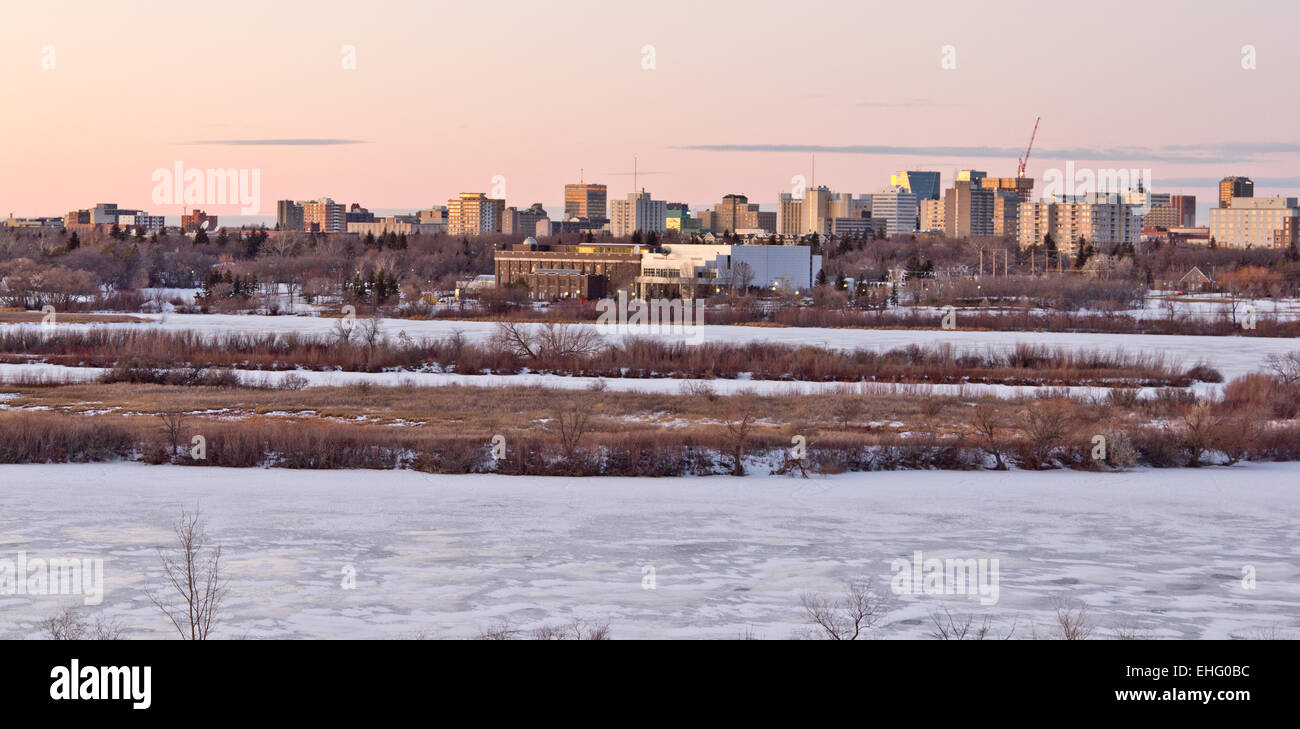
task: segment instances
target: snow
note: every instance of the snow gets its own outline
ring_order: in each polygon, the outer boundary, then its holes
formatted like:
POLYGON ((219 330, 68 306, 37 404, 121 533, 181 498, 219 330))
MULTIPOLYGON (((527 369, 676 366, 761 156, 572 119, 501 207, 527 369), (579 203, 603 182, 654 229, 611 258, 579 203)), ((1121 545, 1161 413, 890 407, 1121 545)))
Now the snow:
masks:
MULTIPOLYGON (((947 606, 954 616, 991 617, 996 633, 1015 625, 1016 637, 1052 634, 1056 603, 1084 601, 1101 637, 1130 622, 1147 627, 1154 637, 1205 638, 1247 637, 1277 630, 1295 636, 1300 617, 1300 464, 1253 464, 1235 467, 1100 474, 1072 472, 901 472, 854 474, 805 480, 776 477, 656 479, 584 479, 429 475, 412 472, 301 471, 106 464, 0 466, 0 556, 104 558, 105 602, 83 610, 115 617, 136 637, 169 637, 169 628, 143 592, 160 581, 156 547, 169 543, 169 525, 181 508, 200 507, 227 560, 230 591, 220 637, 301 638, 473 637, 503 616, 524 627, 583 618, 608 623, 615 638, 733 638, 750 629, 759 637, 784 638, 804 626, 799 597, 809 591, 834 597, 849 580, 871 577, 889 609, 878 634, 885 638, 926 637, 931 614, 947 606), (985 608, 972 596, 893 595, 889 592, 890 562, 919 550, 928 557, 1000 559, 999 603, 985 608), (1243 567, 1256 569, 1256 589, 1242 586, 1243 567), (347 567, 355 570, 356 590, 340 588, 347 567), (646 566, 654 568, 655 590, 642 589, 646 566)), ((35 637, 38 624, 71 598, 0 595, 0 638, 35 637)))
MULTIPOLYGON (((1187 368, 1204 361, 1219 370, 1227 380, 1264 369, 1267 355, 1300 351, 1300 342, 1286 338, 1036 332, 1003 332, 948 330, 888 330, 704 325, 698 337, 704 341, 781 343, 849 350, 860 348, 882 351, 914 345, 951 344, 960 351, 1003 351, 1022 343, 1078 351, 1122 351, 1164 355, 1170 363, 1187 368)), ((169 314, 156 316, 148 324, 57 324, 61 327, 153 327, 209 333, 232 332, 260 333, 275 332, 328 335, 334 331, 339 319, 303 316, 169 314)), ((483 340, 493 335, 497 324, 489 321, 421 320, 384 319, 383 330, 389 338, 403 332, 412 338, 443 337, 459 331, 469 340, 483 340)), ((588 325, 607 339, 652 335, 652 330, 646 326, 604 327, 588 325)), ((695 341, 698 335, 689 327, 684 341, 695 341)), ((6 324, 1 326, 40 326, 28 324, 6 324)), ((414 377, 415 373, 399 373, 401 377, 414 377)), ((427 384, 439 384, 438 378, 431 378, 427 384)), ((652 390, 661 385, 645 384, 652 390)))
MULTIPOLYGON (((305 370, 269 371, 234 370, 245 385, 275 387, 291 376, 308 387, 343 386, 361 384, 390 387, 435 387, 448 386, 487 387, 535 387, 561 389, 587 389, 600 386, 609 391, 678 394, 690 385, 706 385, 721 395, 751 392, 761 395, 846 394, 906 394, 950 396, 974 398, 987 395, 1008 398, 1030 396, 1045 389, 1080 397, 1102 398, 1108 395, 1110 388, 1081 386, 1053 387, 990 384, 866 383, 761 380, 746 379, 636 378, 598 378, 546 374, 482 375, 417 372, 391 372, 373 373, 305 370)), ((92 382, 107 370, 101 368, 40 364, 0 364, 0 384, 29 382, 35 379, 60 382, 92 382)), ((1197 382, 1191 389, 1207 396, 1218 390, 1218 385, 1197 382)), ((1158 388, 1136 388, 1139 397, 1150 397, 1158 388)))

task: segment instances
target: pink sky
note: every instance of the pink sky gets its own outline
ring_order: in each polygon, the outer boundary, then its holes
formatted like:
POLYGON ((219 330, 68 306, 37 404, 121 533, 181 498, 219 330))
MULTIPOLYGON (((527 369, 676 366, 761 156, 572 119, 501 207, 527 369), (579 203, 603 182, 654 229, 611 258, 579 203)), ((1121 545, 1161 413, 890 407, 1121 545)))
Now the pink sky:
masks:
MULTIPOLYGON (((108 200, 174 217, 181 208, 153 205, 151 174, 157 168, 259 168, 263 214, 273 214, 275 199, 325 196, 378 208, 414 208, 443 203, 461 190, 492 191, 494 175, 504 175, 509 204, 560 203, 565 182, 604 182, 615 197, 632 190, 632 158, 639 155, 642 185, 659 198, 702 205, 734 191, 766 204, 790 189, 792 175, 811 173, 808 152, 763 151, 790 145, 816 147, 816 182, 856 194, 879 190, 894 169, 971 167, 1010 176, 1036 116, 1044 117, 1028 171, 1036 176, 1073 158, 1079 166, 1151 168, 1155 190, 1197 193, 1203 218, 1213 192, 1203 181, 1240 173, 1257 178, 1257 195, 1300 192, 1300 99, 1295 92, 1300 63, 1300 5, 1290 0, 1247 2, 786 2, 334 2, 54 2, 7 6, 0 23, 0 81, 6 100, 0 153, 0 215, 50 215, 108 200), (234 146, 193 141, 353 139, 356 144, 234 146), (1258 67, 1242 69, 1242 46, 1253 45, 1258 67), (941 69, 943 46, 955 48, 956 69, 941 69), (344 45, 356 48, 356 70, 342 68, 344 45), (643 69, 643 46, 654 47, 655 69, 643 69), (992 158, 952 148, 1002 149, 992 158), (748 151, 717 151, 716 145, 745 145, 748 151), (867 155, 836 150, 869 147, 867 155)), ((211 213, 236 214, 236 207, 207 206, 211 213)))

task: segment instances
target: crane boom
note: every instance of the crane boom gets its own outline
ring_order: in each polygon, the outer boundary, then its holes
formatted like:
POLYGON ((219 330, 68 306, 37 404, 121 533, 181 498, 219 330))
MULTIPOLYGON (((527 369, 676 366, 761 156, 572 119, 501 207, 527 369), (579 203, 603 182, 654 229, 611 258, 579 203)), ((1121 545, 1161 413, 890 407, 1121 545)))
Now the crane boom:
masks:
POLYGON ((1029 142, 1026 152, 1023 158, 1019 158, 1018 162, 1017 177, 1023 177, 1025 172, 1026 168, 1035 138, 1038 126, 1042 116, 1036 118, 1035 124, 1029 142))

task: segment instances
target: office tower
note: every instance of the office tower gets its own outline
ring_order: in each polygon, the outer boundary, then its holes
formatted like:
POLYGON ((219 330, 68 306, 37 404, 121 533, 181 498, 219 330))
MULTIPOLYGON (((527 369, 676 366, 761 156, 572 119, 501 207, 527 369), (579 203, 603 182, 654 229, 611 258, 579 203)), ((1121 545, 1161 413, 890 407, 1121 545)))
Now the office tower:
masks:
POLYGON ((607 185, 578 183, 579 184, 566 184, 564 189, 565 199, 564 218, 586 218, 594 222, 602 223, 608 220, 607 207, 607 185))
POLYGON ((993 236, 994 191, 981 188, 978 182, 973 179, 955 181, 954 187, 945 191, 944 208, 945 235, 951 237, 993 236))
POLYGON ((932 200, 939 200, 941 193, 940 173, 936 171, 900 171, 891 175, 890 186, 899 187, 916 195, 919 201, 932 200))
POLYGON ((1254 196, 1254 182, 1248 178, 1240 176, 1230 176, 1222 179, 1219 184, 1219 208, 1226 208, 1231 207, 1233 198, 1250 198, 1254 196))
POLYGON ((896 186, 872 194, 871 217, 885 221, 885 235, 892 236, 908 234, 915 231, 918 217, 918 204, 916 195, 896 186))

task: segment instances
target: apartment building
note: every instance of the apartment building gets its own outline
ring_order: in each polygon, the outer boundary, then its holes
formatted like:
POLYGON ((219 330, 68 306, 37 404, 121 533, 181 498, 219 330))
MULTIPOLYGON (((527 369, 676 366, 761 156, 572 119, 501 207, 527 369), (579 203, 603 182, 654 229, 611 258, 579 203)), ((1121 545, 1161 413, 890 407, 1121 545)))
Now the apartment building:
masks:
POLYGON ((331 233, 339 233, 346 232, 346 208, 343 204, 335 203, 331 198, 321 198, 316 200, 306 201, 299 203, 302 213, 302 229, 310 232, 331 233))
POLYGON ((447 230, 450 235, 473 236, 501 231, 501 219, 504 215, 504 200, 488 198, 484 192, 461 192, 457 198, 448 199, 447 210, 447 230))
POLYGON ((930 233, 944 233, 944 202, 940 199, 925 199, 920 201, 919 231, 930 233))
POLYGON ((1057 221, 1057 211, 1058 203, 1046 201, 1039 202, 1023 202, 1019 204, 1017 240, 1020 247, 1030 247, 1044 245, 1047 236, 1052 235, 1054 240, 1057 221))
POLYGON ((615 237, 631 236, 634 232, 664 234, 667 230, 666 224, 667 202, 660 200, 653 200, 650 193, 644 191, 628 193, 626 200, 612 200, 609 225, 611 234, 615 237))
POLYGON ((1297 241, 1297 227, 1300 212, 1297 208, 1297 197, 1271 197, 1267 198, 1235 197, 1229 201, 1231 205, 1210 209, 1210 238, 1221 246, 1241 248, 1256 247, 1286 247, 1297 241))
MULTIPOLYGON (((1018 231, 1019 207, 1023 200, 1019 191, 1009 190, 1002 188, 996 188, 989 191, 993 194, 993 203, 991 224, 993 236, 1005 237, 1013 239, 1017 239, 1018 231)), ((1003 179, 1016 179, 1014 178, 999 178, 1003 179)))
POLYGON ((277 204, 277 229, 283 231, 293 231, 304 230, 303 206, 292 200, 279 200, 277 204))

